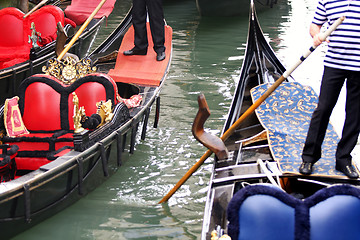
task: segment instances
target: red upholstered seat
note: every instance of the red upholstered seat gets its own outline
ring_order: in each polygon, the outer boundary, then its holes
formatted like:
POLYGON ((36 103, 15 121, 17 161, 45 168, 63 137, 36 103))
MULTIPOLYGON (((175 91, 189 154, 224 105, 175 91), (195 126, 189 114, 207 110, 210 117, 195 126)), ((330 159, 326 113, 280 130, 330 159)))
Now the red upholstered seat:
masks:
POLYGON ((85 77, 78 80, 71 85, 65 85, 56 79, 43 74, 35 75, 24 80, 19 89, 19 105, 24 123, 26 127, 30 132, 37 131, 45 131, 74 130, 73 123, 73 91, 77 94, 79 101, 79 106, 84 106, 87 115, 89 116, 97 111, 96 103, 102 101, 111 99, 114 106, 117 102, 118 91, 116 84, 108 75, 95 73, 97 74, 90 74, 85 77))
POLYGON ((11 7, 9 8, 5 8, 0 10, 0 64, 0 68, 3 68, 3 64, 8 61, 11 61, 15 64, 29 59, 29 55, 31 46, 26 40, 28 32, 24 31, 23 19, 24 13, 18 9, 11 7))
POLYGON ((45 83, 41 82, 34 82, 28 86, 24 94, 23 112, 22 115, 25 126, 33 131, 43 130, 44 131, 51 131, 60 130, 61 128, 60 113, 59 109, 60 105, 60 94, 57 92, 50 86, 45 83), (30 101, 24 101, 28 99, 30 101), (57 106, 56 108, 53 106, 57 106))
MULTIPOLYGON (((73 134, 64 132, 64 134, 60 136, 56 136, 57 133, 32 133, 16 138, 5 138, 4 141, 10 145, 17 145, 19 148, 19 153, 16 160, 17 169, 22 170, 36 170, 41 166, 50 162, 53 159, 49 159, 49 155, 53 152, 66 147, 73 147, 73 134), (33 151, 36 150, 36 152, 33 151)), ((61 152, 64 154, 67 152, 61 152)))
POLYGON ((11 7, 9 8, 5 8, 0 10, 0 24, 1 28, 0 35, 0 46, 5 47, 22 46, 24 42, 23 19, 23 17, 24 13, 18 9, 11 7))
MULTIPOLYGON (((87 115, 89 116, 94 113, 96 113, 97 109, 96 103, 101 101, 102 100, 107 100, 106 91, 105 93, 104 88, 101 84, 102 83, 94 82, 85 82, 76 89, 75 92, 79 99, 79 106, 84 106, 87 115), (89 89, 91 89, 92 93, 93 94, 89 94, 89 89)), ((71 130, 74 130, 73 117, 73 113, 72 109, 74 108, 73 100, 73 96, 71 93, 68 97, 68 106, 69 112, 68 116, 69 126, 71 130)))
POLYGON ((42 42, 38 42, 38 46, 42 46, 46 44, 55 40, 57 36, 57 28, 56 26, 59 21, 64 27, 64 15, 63 11, 59 8, 51 5, 46 5, 41 8, 30 15, 24 20, 24 27, 27 32, 31 34, 30 26, 33 21, 37 32, 41 33, 42 42))
POLYGON ((31 23, 34 22, 36 31, 41 34, 42 42, 38 41, 38 45, 42 46, 56 40, 57 24, 59 22, 63 25, 70 22, 73 27, 77 26, 70 20, 65 19, 63 11, 59 7, 48 5, 39 9, 24 19, 24 13, 18 9, 12 7, 1 9, 0 14, 0 69, 12 66, 30 59, 29 58, 30 50, 32 46, 29 42, 29 36, 31 36, 31 23))
MULTIPOLYGON (((24 80, 19 87, 19 106, 24 124, 30 133, 13 138, 9 137, 5 137, 1 140, 6 143, 19 145, 18 155, 16 161, 18 169, 35 170, 40 166, 49 162, 49 154, 53 158, 59 155, 53 153, 66 148, 73 147, 73 132, 74 128, 73 119, 73 91, 77 94, 79 101, 79 107, 84 106, 87 117, 97 112, 96 102, 105 101, 111 99, 113 106, 118 102, 117 97, 118 96, 117 85, 108 75, 95 73, 88 75, 76 81, 71 85, 65 85, 54 78, 43 74, 34 75, 24 80)), ((62 155, 67 151, 61 151, 62 155)))

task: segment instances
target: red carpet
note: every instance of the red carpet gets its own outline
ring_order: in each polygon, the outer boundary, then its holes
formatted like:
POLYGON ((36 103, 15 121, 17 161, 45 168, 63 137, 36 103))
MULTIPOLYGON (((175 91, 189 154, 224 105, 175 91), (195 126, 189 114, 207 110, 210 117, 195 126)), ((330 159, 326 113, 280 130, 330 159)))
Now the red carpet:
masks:
POLYGON ((158 86, 162 79, 169 63, 171 53, 172 43, 172 28, 169 26, 165 26, 165 35, 166 59, 162 61, 156 61, 156 54, 153 49, 153 43, 150 31, 149 23, 147 29, 149 45, 147 55, 143 56, 127 56, 123 55, 123 51, 129 50, 134 47, 134 31, 132 26, 125 35, 122 43, 120 47, 115 67, 115 69, 111 69, 108 74, 117 82, 131 83, 145 85, 149 85, 158 86))

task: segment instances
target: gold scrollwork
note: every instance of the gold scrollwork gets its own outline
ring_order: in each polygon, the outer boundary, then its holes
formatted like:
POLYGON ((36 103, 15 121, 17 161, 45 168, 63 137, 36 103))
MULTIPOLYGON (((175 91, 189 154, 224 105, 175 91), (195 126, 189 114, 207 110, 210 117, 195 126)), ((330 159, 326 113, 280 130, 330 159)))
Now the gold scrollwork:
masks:
POLYGON ((51 59, 47 62, 46 66, 43 66, 42 71, 46 74, 54 77, 58 79, 67 85, 71 84, 80 78, 81 78, 90 73, 96 72, 97 69, 96 66, 92 66, 92 63, 90 59, 81 59, 80 61, 76 61, 73 57, 67 56, 66 58, 59 61, 55 58, 51 59))
POLYGON ((96 102, 97 110, 97 114, 100 115, 101 119, 102 119, 100 124, 98 125, 101 126, 107 122, 111 121, 112 117, 113 117, 112 108, 112 104, 111 100, 106 101, 108 102, 101 101, 97 103, 96 102))
POLYGON ((73 118, 74 126, 74 131, 75 133, 79 133, 83 131, 84 129, 81 125, 81 123, 82 119, 86 117, 85 110, 83 106, 81 107, 79 107, 79 101, 78 97, 75 92, 73 92, 73 96, 74 112, 73 118))

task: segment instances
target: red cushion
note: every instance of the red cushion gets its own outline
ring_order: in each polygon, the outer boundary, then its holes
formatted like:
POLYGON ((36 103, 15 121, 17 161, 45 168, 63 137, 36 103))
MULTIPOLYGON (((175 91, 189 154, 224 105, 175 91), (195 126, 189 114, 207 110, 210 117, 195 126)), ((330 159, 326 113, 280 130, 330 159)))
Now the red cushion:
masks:
MULTIPOLYGON (((19 147, 19 151, 30 151, 34 150, 41 151, 50 151, 50 142, 49 138, 53 137, 53 133, 32 133, 25 135, 21 136, 21 141, 16 141, 20 139, 15 138, 5 139, 4 143, 7 143, 11 145, 16 145, 19 147)), ((73 140, 69 141, 68 139, 72 139, 73 138, 73 134, 71 133, 67 133, 53 140, 55 143, 55 151, 65 146, 69 146, 73 147, 73 140)))
POLYGON ((55 40, 57 36, 57 23, 60 22, 64 27, 64 14, 62 10, 58 7, 51 5, 47 5, 42 7, 30 15, 25 19, 24 26, 26 32, 31 36, 31 23, 34 22, 37 33, 38 31, 41 35, 41 38, 45 41, 37 43, 41 46, 46 44, 55 40))
MULTIPOLYGON (((102 101, 106 101, 106 93, 103 85, 97 82, 87 82, 78 87, 75 91, 78 97, 79 101, 79 107, 84 107, 86 112, 86 116, 90 116, 95 113, 96 113, 97 110, 96 103, 102 101), (91 89, 92 94, 89 94, 89 89, 91 89)), ((68 98, 68 106, 69 110, 68 113, 69 125, 71 130, 74 130, 73 117, 73 111, 74 107, 73 100, 73 96, 71 93, 68 98)))
POLYGON ((18 157, 15 159, 16 165, 18 170, 36 170, 40 168, 42 166, 50 162, 52 162, 51 161, 45 158, 39 158, 41 157, 36 158, 24 157, 18 157))
MULTIPOLYGON (((23 56, 19 55, 15 58, 11 58, 12 54, 6 55, 8 56, 4 55, 3 54, 2 63, 0 59, 0 69, 5 68, 7 68, 23 62, 27 61, 29 58, 27 53, 25 53, 24 52, 23 56)), ((8 48, 7 50, 9 50, 8 48)), ((1 49, 0 51, 1 53, 1 49)), ((23 51, 25 52, 25 50, 23 51)))
POLYGON ((21 151, 34 151, 32 150, 41 151, 49 151, 49 143, 47 142, 28 142, 25 141, 21 142, 5 142, 11 145, 17 145, 21 151))
POLYGON ((39 9, 24 19, 24 13, 17 8, 9 7, 0 10, 0 68, 6 68, 25 61, 29 59, 30 50, 32 46, 28 41, 32 32, 31 27, 31 23, 34 22, 36 31, 40 33, 42 38, 42 42, 38 42, 39 47, 56 40, 57 24, 59 21, 64 26, 64 13, 59 7, 48 5, 39 9))
MULTIPOLYGON (((53 137, 53 133, 31 133, 21 137, 22 141, 16 141, 20 139, 20 138, 8 138, 5 142, 10 145, 17 145, 19 148, 18 154, 19 152, 21 154, 22 151, 31 151, 35 150, 36 151, 51 152, 50 147, 50 143, 49 138, 53 137)), ((15 160, 17 165, 17 169, 22 170, 35 170, 42 166, 42 165, 46 164, 50 162, 47 158, 43 157, 19 157, 18 155, 15 160)), ((72 139, 73 135, 72 133, 68 133, 54 139, 55 143, 55 151, 56 151, 65 146, 73 147, 73 141, 68 139, 72 139)), ((67 149, 56 155, 57 156, 63 155, 71 149, 67 149)))
POLYGON ((9 47, 22 46, 24 43, 26 35, 25 34, 23 30, 23 17, 24 13, 18 9, 16 8, 11 7, 9 8, 5 8, 0 10, 0 46, 5 47, 9 47))
POLYGON ((23 112, 23 120, 25 125, 29 131, 37 131, 41 130, 46 131, 59 130, 61 129, 60 112, 60 94, 57 92, 50 86, 45 83, 41 82, 33 82, 26 88, 24 105, 23 112))
POLYGON ((28 78, 23 81, 19 88, 19 95, 20 99, 19 104, 25 126, 30 132, 37 131, 74 130, 73 121, 73 91, 77 94, 79 101, 79 107, 84 106, 86 115, 90 116, 97 111, 96 103, 102 101, 112 100, 113 106, 118 102, 117 99, 118 93, 116 83, 108 76, 104 74, 92 74, 78 80, 71 85, 64 85, 57 80, 43 74, 39 74, 28 78))
POLYGON ((0 67, 0 69, 15 65, 16 64, 28 60, 31 46, 27 41, 27 34, 24 30, 23 21, 23 17, 24 13, 17 8, 9 7, 0 10, 0 67))
MULTIPOLYGON (((17 142, 6 142, 10 145, 17 145, 19 148, 19 152, 24 151, 50 151, 50 146, 49 142, 40 142, 42 141, 37 142, 36 139, 43 140, 40 138, 50 138, 54 133, 31 133, 22 138, 25 141, 17 142)), ((35 170, 51 161, 44 157, 21 157, 17 156, 15 159, 18 170, 35 170)), ((65 146, 74 147, 74 143, 71 141, 67 141, 73 137, 73 133, 68 133, 59 137, 55 141, 55 151, 65 146)), ((70 149, 67 149, 54 156, 59 156, 64 154, 70 151, 70 149)), ((16 141, 16 138, 11 139, 16 141)))
POLYGON ((57 150, 63 147, 67 146, 74 147, 73 141, 69 142, 56 142, 55 145, 55 150, 57 150))

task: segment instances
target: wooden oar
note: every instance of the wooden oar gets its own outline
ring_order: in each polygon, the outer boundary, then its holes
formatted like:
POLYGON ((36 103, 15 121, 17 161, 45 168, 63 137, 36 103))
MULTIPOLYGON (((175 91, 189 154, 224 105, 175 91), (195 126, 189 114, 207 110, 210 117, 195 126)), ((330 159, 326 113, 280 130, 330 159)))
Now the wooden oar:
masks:
MULTIPOLYGON (((273 85, 269 87, 267 91, 245 111, 235 123, 221 136, 221 140, 225 141, 229 137, 233 134, 233 133, 246 118, 255 111, 255 110, 287 77, 289 77, 292 72, 317 48, 317 46, 312 46, 293 66, 284 72, 282 76, 278 79, 276 81, 273 85)), ((213 152, 209 149, 200 159, 179 181, 159 203, 166 202, 187 180, 202 164, 213 152)), ((336 20, 320 37, 323 41, 345 20, 344 16, 336 20)))
POLYGON ((74 36, 69 43, 65 48, 60 54, 57 58, 58 61, 60 61, 69 50, 85 29, 104 4, 106 1, 107 0, 102 0, 95 9, 92 13, 87 19, 74 36))
POLYGON ((27 13, 23 16, 24 19, 35 11, 42 6, 46 4, 49 0, 43 0, 39 3, 27 13))

